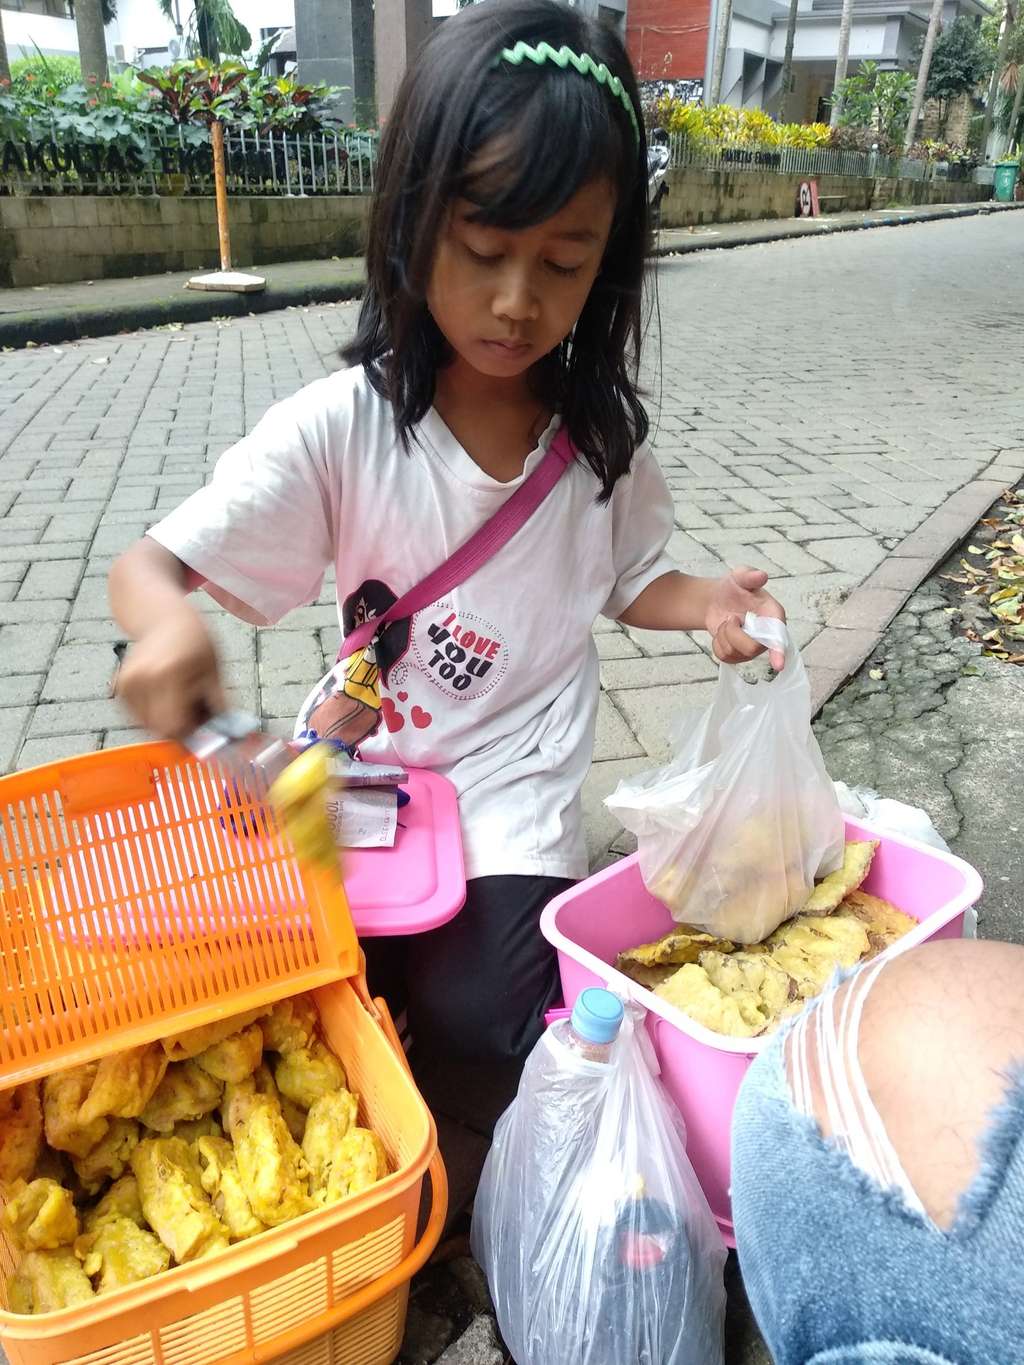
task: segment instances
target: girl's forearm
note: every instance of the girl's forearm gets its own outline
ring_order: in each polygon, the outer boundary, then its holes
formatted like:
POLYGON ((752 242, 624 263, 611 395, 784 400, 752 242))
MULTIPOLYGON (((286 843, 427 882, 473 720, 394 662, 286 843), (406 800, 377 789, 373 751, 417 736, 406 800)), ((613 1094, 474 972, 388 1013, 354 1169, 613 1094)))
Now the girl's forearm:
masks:
POLYGON ((711 595, 720 580, 693 576, 674 571, 663 575, 648 585, 619 619, 626 625, 641 629, 690 631, 706 629, 711 595))
POLYGON ((172 553, 150 537, 143 537, 118 558, 111 569, 108 582, 111 607, 115 620, 131 639, 137 640, 184 605, 189 594, 199 583, 197 575, 172 553))

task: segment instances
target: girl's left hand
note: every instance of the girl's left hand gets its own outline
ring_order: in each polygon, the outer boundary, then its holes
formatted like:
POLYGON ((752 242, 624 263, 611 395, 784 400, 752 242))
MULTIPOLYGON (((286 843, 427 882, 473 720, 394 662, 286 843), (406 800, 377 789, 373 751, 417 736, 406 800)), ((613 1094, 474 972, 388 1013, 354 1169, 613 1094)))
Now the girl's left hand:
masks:
MULTIPOLYGON (((742 631, 742 622, 748 612, 784 621, 787 615, 780 603, 764 589, 769 577, 765 572, 747 567, 741 567, 731 571, 716 583, 708 600, 705 627, 712 637, 714 653, 722 663, 736 664, 748 661, 763 653, 765 648, 742 631)), ((784 667, 784 655, 779 650, 771 650, 769 656, 771 666, 778 672, 784 667)))

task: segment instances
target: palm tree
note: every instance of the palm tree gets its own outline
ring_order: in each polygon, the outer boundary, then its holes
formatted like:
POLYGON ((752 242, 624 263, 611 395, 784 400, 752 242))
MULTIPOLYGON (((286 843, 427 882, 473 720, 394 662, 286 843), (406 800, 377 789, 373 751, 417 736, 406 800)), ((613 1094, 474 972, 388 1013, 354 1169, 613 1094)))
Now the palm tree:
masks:
MULTIPOLYGON (((238 56, 251 48, 252 40, 249 31, 237 18, 229 0, 196 0, 187 42, 190 50, 213 62, 218 62, 224 52, 238 56)), ((159 0, 161 11, 174 25, 180 36, 182 30, 176 0, 159 0)))
POLYGON ((718 0, 718 15, 715 39, 714 60, 710 90, 706 102, 709 107, 717 105, 721 99, 721 90, 731 22, 733 0, 718 0))
POLYGON ((108 81, 109 76, 104 25, 105 19, 101 0, 75 0, 74 11, 82 75, 87 80, 93 76, 96 82, 108 81))
POLYGON ((1013 4, 1007 0, 1006 8, 989 89, 986 104, 981 146, 982 153, 986 155, 995 111, 999 83, 1006 61, 1007 50, 1016 22, 1016 12, 1013 4))
POLYGON ((0 10, 0 82, 11 80, 11 75, 3 29, 2 16, 2 10, 0 10))
POLYGON ((920 60, 916 85, 911 109, 904 138, 904 152, 908 153, 916 139, 917 127, 923 107, 933 53, 940 28, 944 0, 933 0, 925 41, 920 60))
POLYGON ((783 123, 787 122, 789 99, 791 93, 793 57, 799 0, 790 0, 781 83, 780 119, 783 123))
POLYGON ((834 127, 838 125, 842 109, 842 100, 839 94, 840 89, 847 76, 852 17, 853 0, 843 0, 835 72, 833 98, 829 123, 834 127))
POLYGON ((1019 61, 1017 68, 1016 88, 1013 92, 1013 107, 1010 111, 1010 119, 1008 129, 1009 145, 1012 146, 1017 140, 1017 124, 1020 120, 1020 106, 1024 96, 1024 68, 1019 61))

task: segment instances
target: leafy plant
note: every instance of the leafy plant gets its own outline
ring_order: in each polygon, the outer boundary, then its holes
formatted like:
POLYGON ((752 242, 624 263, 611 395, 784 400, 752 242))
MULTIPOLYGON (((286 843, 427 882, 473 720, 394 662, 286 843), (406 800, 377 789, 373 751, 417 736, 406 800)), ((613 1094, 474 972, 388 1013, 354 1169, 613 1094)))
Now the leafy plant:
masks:
POLYGON ((808 149, 829 145, 829 128, 822 124, 782 124, 775 122, 765 111, 741 109, 725 104, 709 107, 676 99, 663 99, 656 105, 655 122, 669 132, 682 135, 691 145, 709 147, 736 144, 769 148, 794 147, 808 149))
MULTIPOLYGON (((218 62, 222 53, 240 56, 252 49, 252 38, 248 30, 237 17, 229 0, 196 0, 189 23, 186 44, 191 55, 200 56, 210 62, 218 62)), ((160 7, 166 18, 176 24, 174 0, 159 0, 160 7)))
POLYGON ((276 130, 314 132, 329 121, 323 106, 332 91, 325 85, 301 85, 289 78, 268 76, 236 62, 216 66, 202 59, 176 63, 173 67, 139 73, 139 79, 154 91, 159 105, 174 124, 209 123, 214 117, 233 127, 261 133, 276 130))
POLYGON ((54 55, 45 56, 41 52, 35 56, 18 58, 11 63, 11 80, 13 89, 18 90, 26 88, 36 83, 45 88, 60 90, 81 81, 81 66, 77 57, 54 55))
POLYGON ((207 124, 215 120, 230 121, 239 101, 238 88, 249 73, 241 63, 215 65, 201 58, 194 61, 179 62, 166 69, 154 69, 139 73, 139 81, 155 91, 162 109, 174 124, 200 123, 207 124))
POLYGON ((927 97, 947 102, 962 94, 973 93, 992 70, 994 55, 976 23, 966 16, 961 16, 941 31, 934 48, 926 91, 927 97))
POLYGON ((914 145, 910 150, 913 157, 933 162, 945 163, 952 167, 962 168, 966 170, 972 169, 980 163, 981 157, 977 150, 959 143, 951 143, 937 139, 926 139, 914 145))
POLYGON ((146 162, 154 142, 173 140, 191 148, 208 142, 208 124, 216 117, 230 128, 263 133, 276 129, 305 134, 332 124, 326 105, 333 92, 328 86, 302 86, 287 78, 268 77, 237 62, 217 66, 200 59, 140 73, 124 71, 107 82, 77 81, 62 88, 41 81, 30 71, 20 83, 0 87, 0 142, 31 143, 50 142, 77 147, 97 146, 135 151, 146 162))
POLYGON ((874 126, 858 126, 841 124, 831 129, 832 145, 841 150, 854 151, 864 153, 875 152, 883 156, 900 155, 901 147, 895 140, 880 132, 874 126))
POLYGON ((840 125, 871 129, 889 140, 897 141, 906 127, 914 92, 915 78, 906 71, 882 71, 876 62, 865 61, 854 75, 847 77, 837 89, 833 97, 841 101, 840 125))

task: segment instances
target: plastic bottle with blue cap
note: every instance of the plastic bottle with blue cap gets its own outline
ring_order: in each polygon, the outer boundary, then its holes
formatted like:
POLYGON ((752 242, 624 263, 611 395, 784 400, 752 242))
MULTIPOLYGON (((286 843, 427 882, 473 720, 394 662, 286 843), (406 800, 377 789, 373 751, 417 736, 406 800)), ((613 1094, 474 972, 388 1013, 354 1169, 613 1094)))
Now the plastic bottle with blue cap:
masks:
POLYGON ((556 1038, 571 1051, 589 1061, 604 1063, 609 1062, 624 1016, 624 1009, 621 999, 604 988, 590 987, 581 992, 574 1006, 571 1017, 553 1025, 556 1038))

